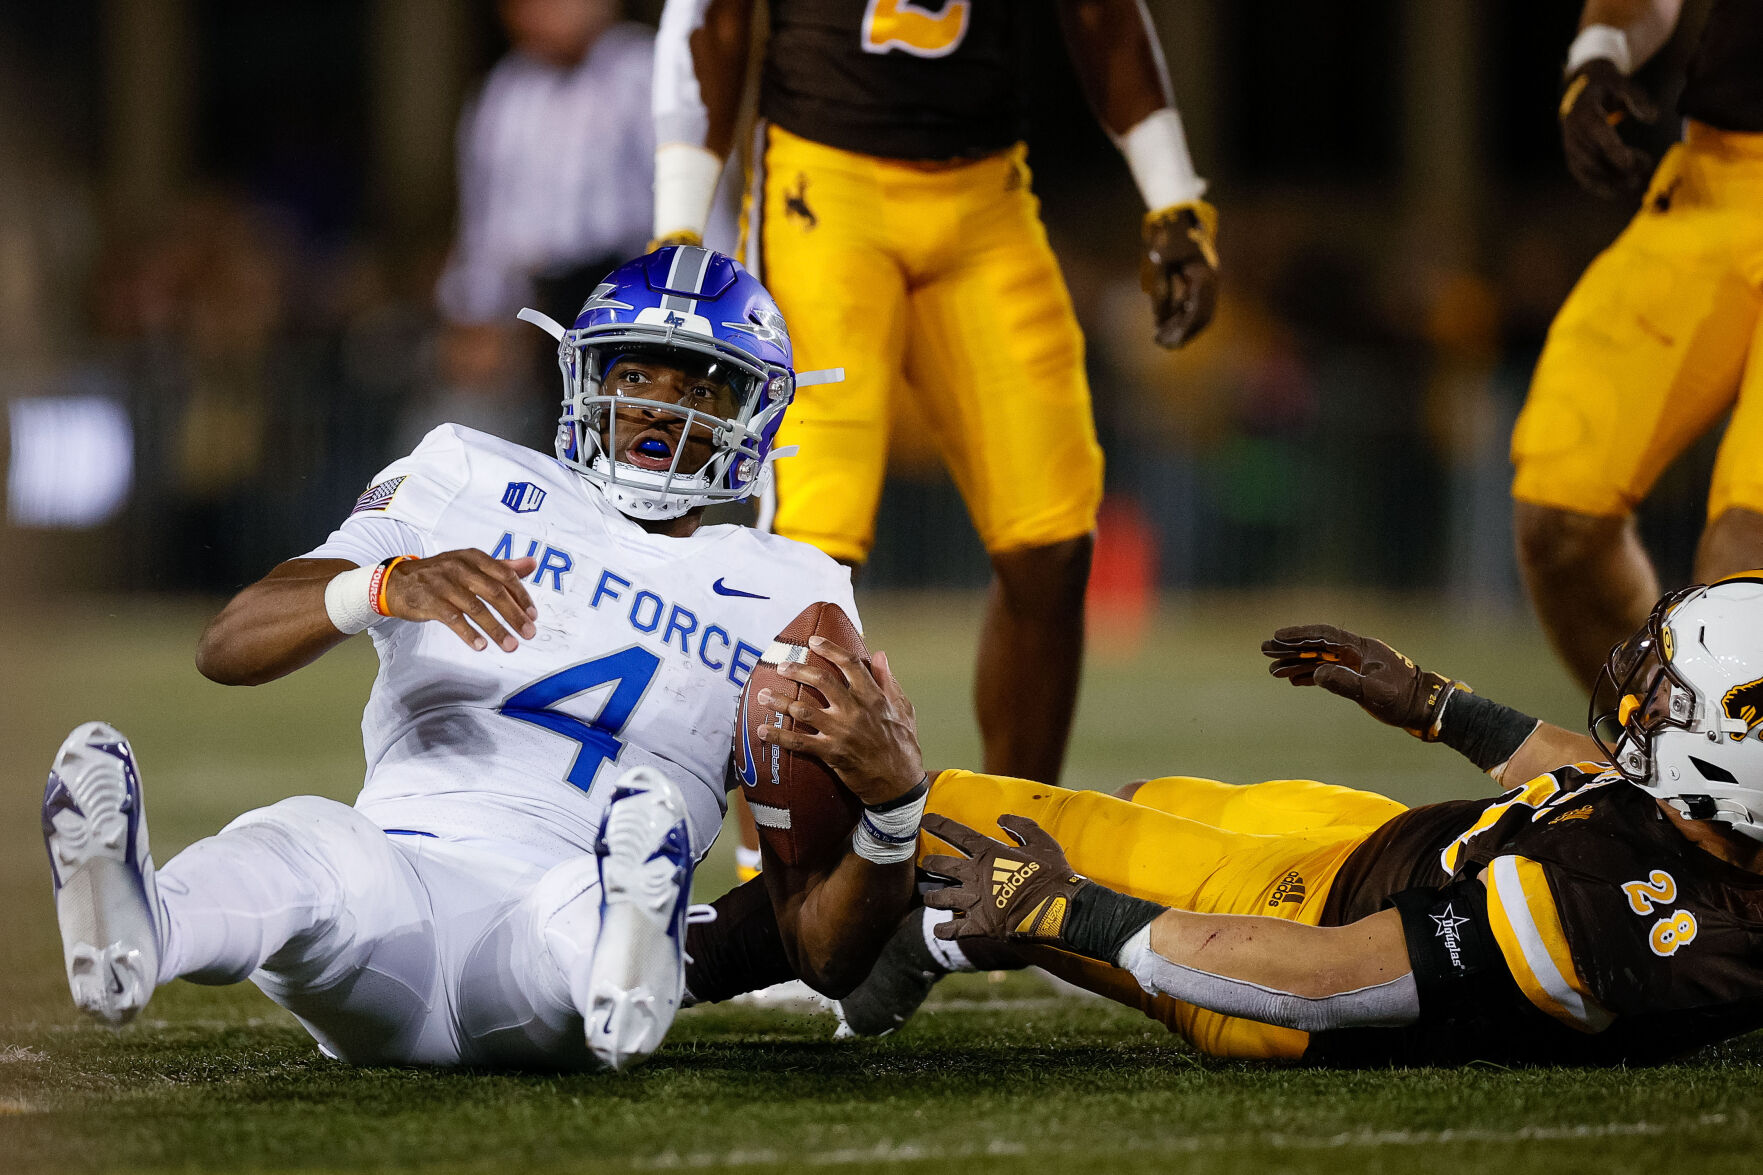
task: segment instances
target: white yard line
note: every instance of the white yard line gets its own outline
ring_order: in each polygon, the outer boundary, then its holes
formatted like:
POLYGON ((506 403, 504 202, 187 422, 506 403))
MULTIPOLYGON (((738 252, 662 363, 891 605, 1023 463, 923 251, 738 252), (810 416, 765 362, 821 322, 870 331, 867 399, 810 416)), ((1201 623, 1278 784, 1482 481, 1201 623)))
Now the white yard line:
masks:
POLYGON ((1099 1149, 1093 1141, 1038 1146, 1015 1140, 992 1139, 983 1146, 945 1147, 907 1143, 884 1143, 871 1147, 797 1153, 768 1149, 681 1153, 670 1150, 647 1160, 637 1160, 633 1166, 650 1171, 776 1165, 837 1166, 959 1160, 995 1156, 1049 1156, 1105 1152, 1209 1153, 1248 1148, 1295 1151, 1440 1146, 1468 1143, 1525 1143, 1659 1135, 1728 1125, 1733 1119, 1727 1114, 1705 1114, 1687 1121, 1535 1125, 1503 1130, 1473 1128, 1436 1130, 1352 1131, 1321 1135, 1274 1133, 1215 1134, 1163 1139, 1128 1139, 1099 1149))

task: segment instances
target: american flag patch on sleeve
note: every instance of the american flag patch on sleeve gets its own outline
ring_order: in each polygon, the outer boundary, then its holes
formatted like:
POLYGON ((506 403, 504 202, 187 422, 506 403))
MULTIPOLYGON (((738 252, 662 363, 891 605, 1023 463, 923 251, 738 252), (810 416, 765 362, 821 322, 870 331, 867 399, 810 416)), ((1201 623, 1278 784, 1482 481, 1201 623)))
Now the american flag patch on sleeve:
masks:
POLYGON ((371 511, 382 510, 386 508, 405 479, 405 475, 401 475, 369 487, 357 500, 350 515, 371 511))

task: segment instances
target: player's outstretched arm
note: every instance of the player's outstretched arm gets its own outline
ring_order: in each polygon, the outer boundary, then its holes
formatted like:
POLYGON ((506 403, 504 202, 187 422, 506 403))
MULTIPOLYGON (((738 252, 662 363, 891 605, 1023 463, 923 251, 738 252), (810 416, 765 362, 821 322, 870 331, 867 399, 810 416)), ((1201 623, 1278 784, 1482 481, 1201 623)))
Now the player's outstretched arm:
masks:
POLYGON ((653 247, 668 244, 700 244, 724 162, 731 149, 748 67, 754 0, 666 0, 656 38, 652 102, 656 145, 653 247))
POLYGON ((926 894, 926 905, 954 911, 955 917, 937 928, 938 936, 1048 946, 1119 966, 1133 974, 1143 988, 1225 1014, 1306 1031, 1412 1023, 1420 1014, 1419 994, 1410 964, 1401 914, 1393 908, 1343 927, 1314 927, 1271 917, 1193 913, 1111 891, 1073 872, 1059 845, 1031 819, 1006 814, 997 823, 1018 843, 1007 845, 941 816, 926 817, 925 830, 955 847, 962 854, 926 857, 923 868, 954 883, 926 894))
POLYGON ((1424 741, 1438 741, 1459 751, 1498 782, 1529 779, 1562 765, 1602 759, 1602 753, 1590 737, 1548 724, 1475 694, 1466 684, 1425 670, 1382 641, 1323 624, 1283 627, 1261 645, 1271 673, 1298 686, 1317 686, 1353 701, 1380 722, 1401 728, 1424 741))
POLYGON ((822 707, 806 696, 790 703, 761 690, 758 704, 789 713, 797 728, 761 727, 761 739, 785 750, 819 757, 863 804, 865 811, 851 845, 830 868, 810 869, 786 866, 762 837, 763 871, 783 943, 798 976, 824 995, 841 999, 867 976, 881 949, 913 901, 917 829, 929 788, 917 740, 914 708, 889 670, 885 652, 872 657, 873 672, 857 657, 821 636, 811 637, 810 648, 833 664, 832 672, 808 662, 780 664, 779 673, 816 689, 828 704, 822 707))
POLYGON ((261 580, 241 591, 206 627, 196 650, 198 671, 220 684, 255 685, 274 680, 310 663, 350 635, 383 618, 439 621, 475 649, 486 649, 490 640, 509 653, 519 646, 510 629, 527 639, 535 635, 536 611, 521 579, 537 567, 534 558, 498 560, 478 550, 464 549, 424 559, 406 558, 382 564, 380 572, 339 559, 295 559, 280 564, 261 580))
POLYGON ((1217 301, 1219 263, 1215 245, 1217 213, 1203 198, 1206 184, 1194 171, 1179 113, 1174 106, 1167 70, 1144 0, 1061 0, 1059 11, 1066 42, 1095 114, 1125 157, 1148 208, 1142 223, 1141 285, 1152 301, 1156 341, 1163 347, 1179 347, 1200 333, 1211 320, 1217 301))

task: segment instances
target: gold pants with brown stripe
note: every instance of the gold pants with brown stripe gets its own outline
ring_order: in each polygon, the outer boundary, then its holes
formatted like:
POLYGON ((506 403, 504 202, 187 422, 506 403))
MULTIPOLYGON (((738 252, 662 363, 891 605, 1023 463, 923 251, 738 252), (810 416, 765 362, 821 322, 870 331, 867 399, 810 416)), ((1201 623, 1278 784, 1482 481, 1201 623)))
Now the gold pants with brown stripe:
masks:
POLYGON ((1071 300, 1038 214, 1023 144, 986 158, 956 163, 919 163, 870 157, 812 142, 774 125, 762 127, 752 188, 744 210, 744 260, 774 296, 790 328, 797 370, 843 367, 844 382, 799 389, 776 439, 800 452, 777 464, 775 530, 854 564, 867 559, 887 466, 891 419, 909 400, 935 444, 989 553, 1060 543, 1094 530, 1102 489, 1102 454, 1095 435, 1081 337, 1071 300))
MULTIPOLYGON (((1381 795, 1304 780, 1279 780, 1244 786, 1191 777, 1166 777, 1142 784, 1129 802, 1108 795, 962 771, 944 771, 933 784, 927 809, 1006 841, 995 820, 1006 813, 1031 817, 1062 845, 1073 868, 1107 887, 1167 905, 1196 912, 1265 915, 1313 925, 1319 921, 1332 880, 1353 850, 1374 830, 1406 809, 1381 795)), ((1073 983, 1146 1012, 1211 1056, 1287 1060, 1303 1054, 1309 1034, 1219 1014, 1145 991, 1129 973, 1106 964, 1047 949, 1037 953, 1036 962, 1073 983)), ((920 856, 949 850, 929 835, 921 837, 920 856)))

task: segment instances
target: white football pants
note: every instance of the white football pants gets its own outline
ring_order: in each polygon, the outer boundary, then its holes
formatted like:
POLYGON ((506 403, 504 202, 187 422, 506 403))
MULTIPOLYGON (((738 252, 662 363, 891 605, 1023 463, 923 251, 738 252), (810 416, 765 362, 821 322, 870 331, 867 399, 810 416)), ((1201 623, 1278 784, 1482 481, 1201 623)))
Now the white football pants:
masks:
POLYGON ((352 1063, 587 1068, 596 1064, 584 1043, 583 1019, 569 992, 590 964, 600 926, 600 889, 596 859, 588 854, 549 869, 421 835, 389 835, 355 810, 333 801, 306 795, 247 813, 218 833, 189 847, 159 870, 162 984, 178 977, 211 985, 249 980, 298 1018, 327 1054, 352 1063))

